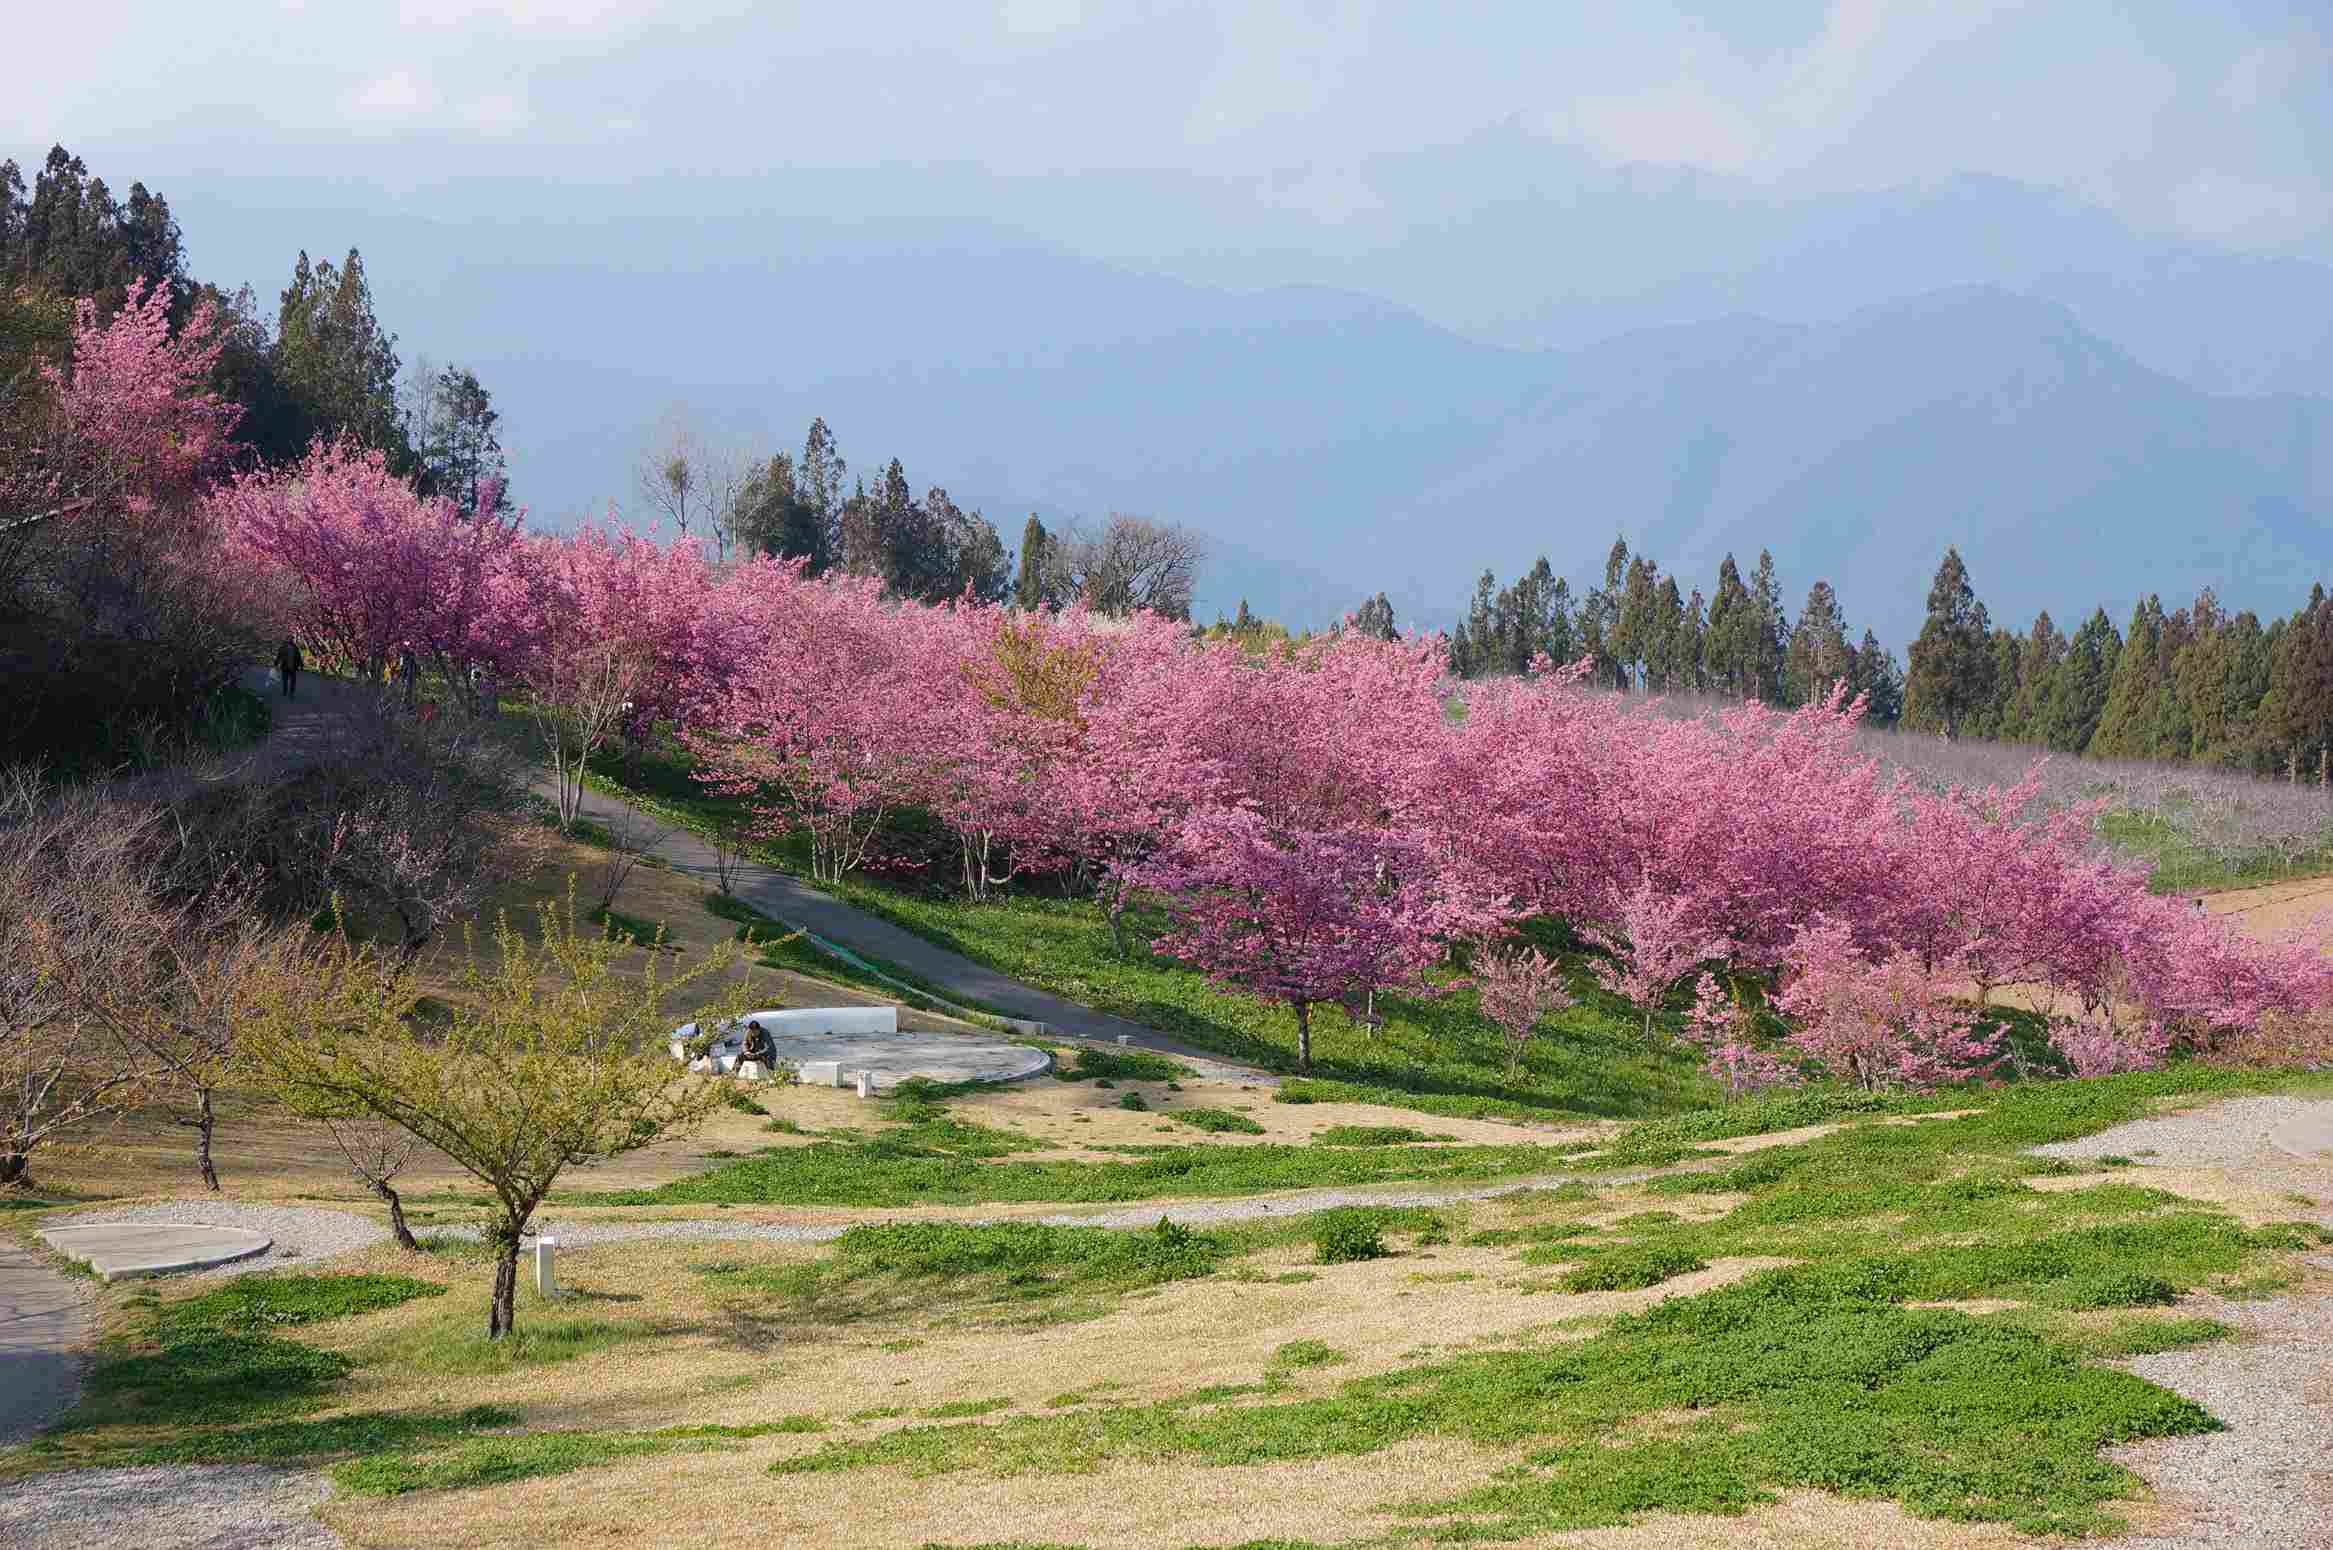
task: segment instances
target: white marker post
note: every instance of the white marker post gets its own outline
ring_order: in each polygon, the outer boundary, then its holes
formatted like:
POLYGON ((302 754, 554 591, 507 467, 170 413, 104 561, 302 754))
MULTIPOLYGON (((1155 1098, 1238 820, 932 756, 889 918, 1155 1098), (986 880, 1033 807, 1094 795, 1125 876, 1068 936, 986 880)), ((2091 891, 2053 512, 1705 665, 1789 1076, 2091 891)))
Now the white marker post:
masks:
POLYGON ((871 1072, 862 1070, 856 1073, 856 1081, 857 1095, 863 1099, 874 1097, 873 1081, 871 1072))
POLYGON ((556 1239, 546 1236, 537 1239, 535 1262, 535 1277, 538 1294, 545 1299, 556 1298, 559 1294, 555 1278, 555 1261, 556 1239))

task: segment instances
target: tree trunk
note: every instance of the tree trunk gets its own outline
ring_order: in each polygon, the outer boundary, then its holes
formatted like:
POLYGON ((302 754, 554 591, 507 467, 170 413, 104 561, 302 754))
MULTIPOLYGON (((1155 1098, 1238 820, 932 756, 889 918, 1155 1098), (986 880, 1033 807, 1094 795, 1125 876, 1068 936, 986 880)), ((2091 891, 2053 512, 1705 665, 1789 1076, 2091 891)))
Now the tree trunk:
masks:
POLYGON ((207 1086, 200 1091, 198 1117, 194 1123, 197 1130, 197 1161, 204 1184, 211 1193, 222 1193, 222 1186, 212 1158, 212 1141, 215 1125, 214 1093, 207 1086))
POLYGON ((513 1332, 515 1325, 515 1294, 521 1245, 515 1232, 498 1243, 498 1253, 488 1333, 490 1340, 499 1339, 513 1332))
POLYGON ((391 1230, 399 1247, 410 1252, 421 1252, 421 1247, 411 1231, 402 1210, 401 1198, 397 1190, 385 1180, 369 1180, 375 1192, 388 1206, 391 1230))
POLYGON ((1298 1065, 1301 1072, 1309 1073, 1312 1068, 1310 1044, 1309 1003, 1297 1002, 1294 1006, 1298 1030, 1298 1065))

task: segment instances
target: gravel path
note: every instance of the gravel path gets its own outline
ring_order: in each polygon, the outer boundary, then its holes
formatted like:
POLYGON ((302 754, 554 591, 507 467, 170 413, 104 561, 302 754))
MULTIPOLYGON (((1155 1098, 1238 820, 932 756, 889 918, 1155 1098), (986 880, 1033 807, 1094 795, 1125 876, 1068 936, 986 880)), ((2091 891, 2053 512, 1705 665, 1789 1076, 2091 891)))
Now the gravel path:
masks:
POLYGON ((312 1517, 329 1488, 320 1475, 255 1466, 144 1466, 40 1473, 0 1482, 0 1544, 15 1550, 339 1550, 344 1542, 312 1517))
POLYGON ((268 1205, 190 1199, 98 1208, 49 1219, 50 1224, 99 1221, 198 1223, 243 1228, 267 1234, 274 1242, 265 1254, 185 1274, 210 1277, 228 1277, 333 1257, 363 1249, 390 1236, 386 1226, 347 1212, 312 1206, 268 1205))
MULTIPOLYGON (((2139 1443, 2110 1454, 2150 1482, 2164 1511, 2149 1531, 2114 1541, 2099 1550, 2292 1550, 2333 1545, 2333 1297, 2317 1292, 2240 1302, 2198 1294, 2181 1305, 2242 1330, 2241 1336, 2188 1350, 2137 1358, 2121 1365, 2200 1404, 2228 1426, 2220 1433, 2139 1443)), ((2302 1183, 2320 1198, 2333 1179, 2333 1168, 2276 1151, 2269 1133, 2291 1121, 2333 1109, 2325 1102, 2283 1097, 2236 1098, 2117 1126, 2087 1138, 2037 1147, 2040 1154, 2078 1161, 2119 1154, 2144 1165, 2220 1169, 2255 1185, 2302 1183)), ((2319 1271, 2333 1271, 2333 1255, 2308 1259, 2319 1271)), ((2333 1212, 2295 1212, 2333 1225, 2333 1212)))
POLYGON ((2249 1163, 2272 1150, 2268 1135, 2286 1122, 2333 1109, 2333 1102, 2285 1097, 2252 1097, 2232 1099, 2120 1125, 2089 1137, 2035 1147, 2038 1154, 2081 1161, 2117 1154, 2155 1165, 2209 1167, 2249 1163))
MULTIPOLYGON (((2244 1330, 2244 1337, 2126 1362, 2131 1371, 2198 1402, 2228 1425, 2224 1432, 2141 1443, 2110 1454, 2148 1480, 2169 1512, 2160 1532, 2122 1538, 2099 1550, 2278 1550, 2333 1546, 2333 1297, 2318 1295, 2239 1303, 2201 1296, 2187 1300, 2194 1310, 2244 1330)), ((2318 1256, 2310 1263, 2333 1271, 2333 1257, 2318 1256)))

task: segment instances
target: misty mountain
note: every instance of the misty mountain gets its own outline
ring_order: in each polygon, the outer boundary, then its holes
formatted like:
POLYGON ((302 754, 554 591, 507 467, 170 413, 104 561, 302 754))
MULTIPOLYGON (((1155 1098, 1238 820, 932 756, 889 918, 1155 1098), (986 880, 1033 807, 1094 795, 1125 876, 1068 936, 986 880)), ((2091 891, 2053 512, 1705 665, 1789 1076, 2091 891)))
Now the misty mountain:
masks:
MULTIPOLYGON (((954 364, 888 360, 788 381, 786 331, 776 320, 739 319, 731 349, 772 359, 772 380, 691 391, 688 401, 708 421, 769 446, 792 446, 813 414, 825 415, 857 470, 900 456, 918 489, 937 483, 990 515, 1010 542, 1030 509, 1050 522, 1127 509, 1193 523, 1216 542, 1200 611, 1251 606, 1296 622, 1322 623, 1383 588, 1408 622, 1448 624, 1482 567, 1510 576, 1543 551, 1579 584, 1591 579, 1615 530, 1706 591, 1724 554, 1772 549, 1795 599, 1819 575, 1837 585, 1852 615, 1898 646, 1916 633, 1926 584, 1945 543, 1959 543, 1995 616, 2016 626, 2045 606, 2063 620, 2102 603, 2120 618, 2143 591, 2181 600, 2208 583, 2231 605, 2289 610, 2323 562, 2333 504, 2333 404, 2293 395, 2217 396, 2143 365, 2051 303, 1990 288, 1959 288, 1808 327, 1740 317, 1638 332, 1573 351, 1523 351, 1482 344, 1378 301, 1313 289, 1231 296, 1059 258, 1060 323, 1022 317, 1050 346, 1018 357, 965 347, 954 364)), ((526 438, 513 474, 540 518, 559 520, 626 496, 641 429, 674 392, 649 374, 566 359, 515 355, 478 361, 520 428, 561 427, 526 438)), ((962 269, 938 259, 871 263, 819 277, 829 293, 893 289, 922 306, 962 269)), ((951 299, 977 317, 988 300, 970 283, 951 299)), ((655 326, 694 327, 684 307, 655 326)))

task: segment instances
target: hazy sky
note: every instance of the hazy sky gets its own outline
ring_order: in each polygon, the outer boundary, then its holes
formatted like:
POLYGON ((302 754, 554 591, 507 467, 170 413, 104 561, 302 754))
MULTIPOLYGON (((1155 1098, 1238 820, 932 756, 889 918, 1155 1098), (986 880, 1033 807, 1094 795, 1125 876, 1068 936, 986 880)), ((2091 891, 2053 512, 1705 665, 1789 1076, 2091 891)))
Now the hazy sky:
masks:
POLYGON ((367 187, 411 189, 477 174, 583 180, 762 176, 774 190, 795 171, 943 164, 1029 185, 1022 216, 1074 241, 1080 187, 1097 174, 1135 172, 1202 183, 1225 224, 1188 241, 1238 241, 1239 219, 1356 228, 1407 218, 1399 181, 1404 154, 1496 135, 1549 147, 1557 173, 1589 180, 1632 165, 1687 170, 1726 198, 1783 199, 1985 173, 2075 192, 2143 229, 2257 250, 2322 252, 2333 212, 2333 35, 2322 0, 2042 0, 1770 0, 1401 5, 1363 0, 1230 0, 1218 5, 1131 0, 778 4, 711 0, 87 0, 11 21, 21 60, 0 103, 0 136, 22 160, 57 140, 133 175, 348 175, 367 187))

